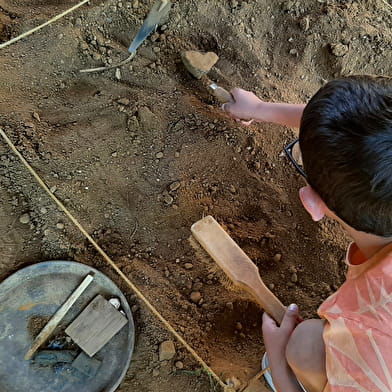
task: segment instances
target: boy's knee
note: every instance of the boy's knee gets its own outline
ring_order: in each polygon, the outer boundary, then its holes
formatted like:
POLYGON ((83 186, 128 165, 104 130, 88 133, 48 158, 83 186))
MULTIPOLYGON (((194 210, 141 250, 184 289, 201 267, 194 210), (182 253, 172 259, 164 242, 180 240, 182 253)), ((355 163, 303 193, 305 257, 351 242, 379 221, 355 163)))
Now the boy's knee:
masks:
POLYGON ((290 367, 294 370, 312 372, 316 372, 325 371, 325 348, 323 340, 324 321, 315 319, 311 319, 302 322, 296 327, 291 336, 286 349, 286 357, 290 367))

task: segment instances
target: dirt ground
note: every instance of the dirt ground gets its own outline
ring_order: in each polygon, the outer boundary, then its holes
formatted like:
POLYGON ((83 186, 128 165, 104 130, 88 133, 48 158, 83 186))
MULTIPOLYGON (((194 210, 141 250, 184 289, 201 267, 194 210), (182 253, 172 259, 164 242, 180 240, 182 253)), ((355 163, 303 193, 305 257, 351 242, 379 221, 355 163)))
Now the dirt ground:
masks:
MULTIPOLYGON (((304 317, 314 316, 320 303, 344 281, 344 257, 348 239, 334 222, 313 223, 299 204, 298 189, 304 184, 281 151, 295 136, 295 131, 271 124, 257 124, 246 128, 226 117, 204 87, 184 70, 179 53, 184 50, 214 51, 221 58, 208 76, 226 88, 238 86, 255 92, 266 101, 306 102, 326 81, 347 73, 391 75, 392 23, 391 6, 383 1, 324 1, 310 2, 271 0, 199 0, 175 1, 168 22, 147 40, 130 65, 101 73, 81 74, 80 69, 119 62, 127 56, 127 48, 151 6, 153 1, 94 0, 71 15, 0 52, 0 124, 45 182, 152 303, 223 380, 235 375, 243 384, 258 372, 263 351, 260 308, 240 293, 228 289, 189 243, 190 226, 204 215, 212 214, 256 263, 264 280, 284 304, 298 303, 304 317), (195 304, 189 298, 193 291, 200 292, 202 300, 195 304)), ((34 181, 2 141, 0 145, 0 253, 0 280, 23 267, 43 260, 75 260, 92 265, 111 277, 127 295, 135 318, 137 338, 133 361, 119 391, 180 391, 187 392, 215 390, 180 344, 172 361, 158 362, 158 344, 171 336, 112 271, 34 181), (179 360, 185 367, 180 371, 174 366, 179 360)), ((43 22, 74 4, 74 0, 0 0, 0 43, 43 22)))

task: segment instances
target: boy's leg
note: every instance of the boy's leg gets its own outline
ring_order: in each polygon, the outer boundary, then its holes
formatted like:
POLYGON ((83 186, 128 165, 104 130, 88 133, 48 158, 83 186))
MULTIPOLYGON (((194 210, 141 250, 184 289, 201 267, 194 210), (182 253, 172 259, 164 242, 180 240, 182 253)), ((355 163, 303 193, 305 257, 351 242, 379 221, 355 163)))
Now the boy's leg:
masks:
POLYGON ((327 382, 326 371, 326 360, 325 347, 323 339, 323 333, 325 322, 321 320, 311 319, 302 322, 295 328, 291 336, 286 349, 286 358, 291 368, 294 372, 297 378, 308 392, 322 392, 327 382))

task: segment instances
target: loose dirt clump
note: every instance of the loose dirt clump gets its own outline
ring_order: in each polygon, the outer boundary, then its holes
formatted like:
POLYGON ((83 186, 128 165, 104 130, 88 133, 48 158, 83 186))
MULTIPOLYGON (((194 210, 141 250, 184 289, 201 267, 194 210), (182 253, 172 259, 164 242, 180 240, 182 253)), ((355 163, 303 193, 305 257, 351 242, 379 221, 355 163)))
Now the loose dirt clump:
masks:
MULTIPOLYGON (((296 131, 269 124, 256 124, 247 128, 226 117, 200 82, 191 76, 181 62, 181 52, 191 50, 217 53, 219 60, 208 76, 226 88, 237 86, 256 92, 263 100, 305 102, 328 80, 347 74, 391 74, 391 8, 383 1, 208 1, 174 1, 169 20, 146 41, 133 61, 120 69, 90 74, 79 73, 80 69, 118 63, 128 55, 126 50, 153 2, 111 0, 104 2, 93 1, 62 20, 0 51, 0 125, 53 191, 143 293, 212 368, 225 379, 235 375, 243 384, 259 371, 263 348, 261 333, 261 310, 249 299, 223 285, 217 272, 201 259, 189 242, 190 225, 208 213, 217 219, 259 267, 262 278, 285 304, 297 302, 304 317, 315 316, 318 305, 344 282, 344 251, 348 240, 334 222, 313 223, 302 208, 296 192, 304 184, 281 151, 296 135, 296 131)), ((157 350, 161 342, 173 339, 91 247, 38 186, 3 142, 0 146, 1 220, 0 235, 0 275, 2 279, 30 263, 54 259, 72 259, 95 266, 114 280, 127 295, 133 311, 138 332, 134 360, 119 391, 213 391, 208 376, 199 377, 198 366, 177 342, 175 358, 160 363, 157 350), (19 220, 26 213, 29 218, 25 224, 19 220)), ((4 41, 39 24, 74 4, 71 0, 0 1, 0 41, 4 41)))

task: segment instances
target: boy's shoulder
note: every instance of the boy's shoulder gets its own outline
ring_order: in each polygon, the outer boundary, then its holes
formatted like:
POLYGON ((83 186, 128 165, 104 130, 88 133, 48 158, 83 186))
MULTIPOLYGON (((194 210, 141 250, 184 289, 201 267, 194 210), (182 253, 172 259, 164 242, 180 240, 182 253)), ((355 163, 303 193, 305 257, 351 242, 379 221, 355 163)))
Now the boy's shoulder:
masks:
MULTIPOLYGON (((340 392, 348 390, 379 391, 390 391, 388 384, 388 378, 392 371, 392 244, 389 244, 370 259, 360 264, 349 264, 348 278, 339 290, 322 304, 319 309, 319 316, 327 321, 323 335, 326 351, 326 367, 329 391, 334 392, 340 392), (375 390, 375 379, 377 386, 375 390), (377 375, 376 380, 373 375, 377 375)), ((351 253, 355 250, 351 246, 351 253)))
POLYGON ((320 306, 319 311, 320 316, 326 319, 335 318, 348 318, 354 320, 370 327, 378 328, 380 323, 390 319, 390 328, 392 332, 392 243, 384 247, 368 260, 360 260, 364 257, 358 252, 358 249, 354 243, 348 249, 346 261, 348 265, 347 279, 341 287, 320 306))

